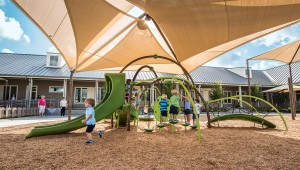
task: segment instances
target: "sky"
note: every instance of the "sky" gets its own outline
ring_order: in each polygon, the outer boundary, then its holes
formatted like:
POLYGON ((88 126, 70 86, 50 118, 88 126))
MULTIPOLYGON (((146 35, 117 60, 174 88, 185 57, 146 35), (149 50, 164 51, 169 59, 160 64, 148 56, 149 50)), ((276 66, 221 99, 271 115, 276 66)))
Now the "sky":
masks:
MULTIPOLYGON (((35 54, 40 54, 45 55, 47 51, 52 52, 56 52, 55 48, 48 39, 31 20, 26 17, 10 0, 0 0, 0 52, 5 53, 35 54)), ((236 49, 224 54, 213 60, 212 60, 203 66, 224 67, 232 68, 235 67, 246 67, 246 59, 251 58, 265 52, 280 46, 294 41, 300 39, 300 24, 297 24, 271 34, 248 43, 236 49)), ((250 60, 249 64, 253 69, 260 70, 276 67, 285 64, 277 61, 261 60, 250 60)))

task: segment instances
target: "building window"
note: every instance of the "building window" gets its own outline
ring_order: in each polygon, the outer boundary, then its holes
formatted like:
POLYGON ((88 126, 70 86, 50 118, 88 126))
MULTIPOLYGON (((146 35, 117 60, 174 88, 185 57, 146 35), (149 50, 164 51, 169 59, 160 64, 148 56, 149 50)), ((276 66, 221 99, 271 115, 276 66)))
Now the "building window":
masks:
MULTIPOLYGON (((232 92, 230 91, 224 91, 225 98, 226 97, 231 97, 232 96, 232 92)), ((223 103, 228 104, 232 104, 232 100, 231 99, 227 99, 223 101, 225 102, 223 103)))
POLYGON ((267 101, 267 93, 263 93, 263 99, 267 101))
POLYGON ((105 87, 98 87, 98 102, 101 102, 102 101, 104 97, 106 92, 105 87))
MULTIPOLYGON (((32 86, 31 95, 31 99, 33 99, 34 100, 38 98, 37 91, 38 91, 38 87, 36 86, 32 86)), ((27 100, 29 98, 28 94, 29 96, 29 90, 28 92, 29 88, 27 84, 26 93, 26 98, 27 100)))
POLYGON ((16 85, 9 85, 7 86, 7 90, 6 90, 6 86, 3 85, 1 86, 0 87, 1 100, 4 100, 5 99, 5 95, 6 96, 6 100, 15 100, 17 99, 18 91, 18 86, 16 85), (6 91, 6 95, 5 94, 6 91))
POLYGON ((64 89, 63 86, 49 86, 49 92, 52 93, 63 93, 64 89))
POLYGON ((296 101, 300 101, 300 92, 296 92, 296 101))
POLYGON ((75 103, 83 103, 87 98, 87 88, 77 87, 75 89, 75 97, 74 95, 75 99, 75 103))
POLYGON ((49 66, 57 67, 58 65, 58 56, 50 56, 50 61, 49 66))
MULTIPOLYGON (((246 92, 244 91, 242 91, 242 95, 246 95, 246 92)), ((236 91, 236 95, 239 95, 239 91, 236 91)))

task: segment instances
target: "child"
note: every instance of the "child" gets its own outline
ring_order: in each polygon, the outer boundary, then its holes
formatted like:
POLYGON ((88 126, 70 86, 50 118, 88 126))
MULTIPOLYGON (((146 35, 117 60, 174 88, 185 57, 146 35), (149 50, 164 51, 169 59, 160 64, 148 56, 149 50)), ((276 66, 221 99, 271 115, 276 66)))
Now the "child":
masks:
POLYGON ((165 120, 167 116, 167 111, 168 113, 167 109, 169 105, 167 101, 167 96, 166 94, 162 94, 162 98, 159 103, 160 105, 160 110, 162 118, 161 117, 161 122, 159 123, 164 124, 165 124, 165 120))
POLYGON ((178 91, 176 89, 172 89, 174 90, 171 90, 172 97, 170 99, 171 106, 170 107, 170 120, 168 121, 173 122, 178 122, 177 117, 178 111, 178 107, 180 107, 180 104, 179 103, 181 98, 178 96, 180 95, 178 91))
MULTIPOLYGON (((95 117, 95 113, 93 108, 95 104, 95 103, 94 99, 88 98, 90 99, 86 99, 84 105, 85 103, 86 111, 86 119, 84 119, 83 118, 82 123, 85 123, 87 126, 86 130, 87 138, 88 140, 84 143, 87 144, 92 144, 93 142, 92 138, 92 134, 91 133, 93 132, 96 122, 95 117)), ((98 135, 99 133, 100 138, 102 138, 102 131, 99 131, 98 135)))
MULTIPOLYGON (((200 114, 202 107, 200 103, 199 99, 195 99, 195 103, 196 113, 198 116, 199 119, 200 117, 199 118, 200 114)), ((196 117, 194 113, 193 115, 193 126, 197 125, 196 124, 196 117)))
POLYGON ((191 114, 190 116, 191 112, 191 104, 188 97, 186 97, 182 96, 185 98, 185 104, 184 102, 185 108, 184 112, 185 116, 185 124, 190 124, 191 114))
POLYGON ((44 116, 45 109, 46 107, 46 103, 45 96, 43 95, 41 95, 41 99, 38 99, 38 104, 39 112, 39 116, 42 117, 44 116))
POLYGON ((125 88, 125 98, 127 103, 131 102, 129 100, 129 95, 131 84, 130 86, 131 82, 131 79, 127 79, 126 81, 125 88))
POLYGON ((67 102, 64 96, 60 102, 61 112, 61 116, 64 116, 65 115, 65 111, 67 106, 67 102))

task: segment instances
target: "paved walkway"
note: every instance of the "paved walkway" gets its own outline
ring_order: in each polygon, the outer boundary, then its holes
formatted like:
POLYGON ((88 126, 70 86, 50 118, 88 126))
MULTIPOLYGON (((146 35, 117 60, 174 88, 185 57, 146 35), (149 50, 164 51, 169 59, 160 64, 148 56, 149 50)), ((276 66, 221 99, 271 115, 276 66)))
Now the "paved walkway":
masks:
MULTIPOLYGON (((68 116, 61 117, 61 116, 56 115, 54 116, 46 116, 42 117, 36 116, 27 117, 13 118, 0 119, 0 128, 2 127, 6 127, 20 125, 35 123, 46 122, 57 121, 64 120, 68 120, 68 116)), ((71 119, 76 118, 76 117, 80 115, 75 115, 71 117, 73 118, 71 119)))

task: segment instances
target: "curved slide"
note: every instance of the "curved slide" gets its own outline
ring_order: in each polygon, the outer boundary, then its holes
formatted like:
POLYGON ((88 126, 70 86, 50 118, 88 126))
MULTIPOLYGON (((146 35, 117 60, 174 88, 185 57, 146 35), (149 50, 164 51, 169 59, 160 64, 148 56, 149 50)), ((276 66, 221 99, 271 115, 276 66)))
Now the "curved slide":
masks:
MULTIPOLYGON (((106 87, 106 94, 102 101, 94 107, 95 113, 95 117, 96 121, 99 121, 110 115, 124 104, 125 88, 124 84, 125 80, 125 74, 121 73, 107 73, 106 75, 105 73, 106 87)), ((38 126, 33 129, 32 130, 26 137, 27 138, 38 136, 48 135, 61 134, 66 133, 86 126, 80 121, 85 118, 85 114, 74 119, 60 123, 46 126, 38 126)))
POLYGON ((249 121, 260 124, 264 125, 270 128, 275 128, 276 126, 276 125, 267 120, 256 116, 243 114, 231 114, 227 115, 217 117, 213 117, 215 118, 211 119, 211 123, 219 121, 230 120, 244 120, 249 121))

